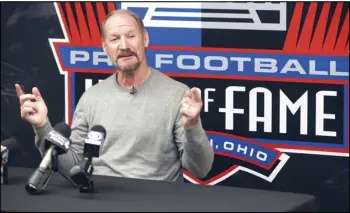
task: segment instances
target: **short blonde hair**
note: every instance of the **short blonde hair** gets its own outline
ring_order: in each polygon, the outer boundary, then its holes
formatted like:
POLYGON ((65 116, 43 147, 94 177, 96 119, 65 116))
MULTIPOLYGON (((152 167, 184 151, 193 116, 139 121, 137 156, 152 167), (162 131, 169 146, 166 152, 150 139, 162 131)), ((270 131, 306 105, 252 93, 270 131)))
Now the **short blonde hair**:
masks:
POLYGON ((104 20, 101 25, 100 31, 102 39, 103 37, 104 39, 104 28, 105 24, 109 18, 115 14, 123 12, 125 12, 133 17, 136 21, 142 33, 145 29, 143 21, 140 17, 133 12, 129 10, 121 9, 117 9, 119 10, 114 10, 107 14, 106 18, 104 20))

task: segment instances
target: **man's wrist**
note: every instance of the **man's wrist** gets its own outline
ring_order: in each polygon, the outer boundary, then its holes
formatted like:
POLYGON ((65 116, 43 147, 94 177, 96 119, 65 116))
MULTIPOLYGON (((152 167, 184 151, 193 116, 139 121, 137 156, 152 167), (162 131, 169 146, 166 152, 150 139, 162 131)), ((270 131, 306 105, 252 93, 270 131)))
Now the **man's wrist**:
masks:
POLYGON ((188 130, 192 129, 198 125, 200 118, 199 120, 199 115, 198 117, 192 120, 191 123, 193 124, 185 126, 185 129, 188 130))
POLYGON ((46 117, 42 122, 38 124, 34 124, 34 126, 33 124, 34 128, 40 128, 45 126, 45 124, 46 126, 49 121, 48 117, 46 117))
POLYGON ((52 129, 51 123, 50 122, 48 118, 42 125, 34 126, 33 127, 35 134, 40 137, 45 137, 47 133, 51 131, 52 129))
POLYGON ((189 126, 186 128, 185 129, 186 133, 192 134, 190 133, 194 132, 192 133, 198 133, 198 130, 199 132, 202 128, 201 124, 200 123, 198 118, 198 121, 193 125, 189 126))

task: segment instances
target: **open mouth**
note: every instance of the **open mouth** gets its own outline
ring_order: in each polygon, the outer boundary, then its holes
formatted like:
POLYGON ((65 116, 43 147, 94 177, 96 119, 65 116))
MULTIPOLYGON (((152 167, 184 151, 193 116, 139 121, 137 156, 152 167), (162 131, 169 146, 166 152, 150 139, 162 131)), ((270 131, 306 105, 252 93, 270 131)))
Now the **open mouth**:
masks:
POLYGON ((118 59, 126 60, 131 58, 136 55, 132 54, 126 54, 128 55, 123 55, 118 57, 118 59))

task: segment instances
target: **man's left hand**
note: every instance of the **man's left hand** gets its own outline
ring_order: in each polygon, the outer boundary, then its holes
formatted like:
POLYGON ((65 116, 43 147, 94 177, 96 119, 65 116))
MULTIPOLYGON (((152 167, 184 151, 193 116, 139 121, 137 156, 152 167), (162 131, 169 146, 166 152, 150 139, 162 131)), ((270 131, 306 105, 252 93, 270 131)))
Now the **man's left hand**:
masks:
POLYGON ((200 117, 200 113, 202 108, 203 103, 198 89, 197 88, 193 88, 189 91, 187 91, 182 101, 181 102, 181 107, 180 112, 182 117, 181 118, 183 124, 185 128, 191 128, 195 126, 198 122, 200 117))

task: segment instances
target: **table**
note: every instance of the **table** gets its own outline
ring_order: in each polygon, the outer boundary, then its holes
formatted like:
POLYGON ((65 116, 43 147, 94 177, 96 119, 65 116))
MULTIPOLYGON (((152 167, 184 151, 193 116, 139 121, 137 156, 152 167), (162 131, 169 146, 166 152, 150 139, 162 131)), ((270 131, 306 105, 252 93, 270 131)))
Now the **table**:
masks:
POLYGON ((190 183, 173 183, 161 181, 121 178, 105 176, 92 176, 95 183, 96 191, 94 194, 82 194, 58 173, 55 173, 51 179, 44 193, 40 195, 28 195, 24 188, 28 178, 35 169, 16 167, 9 167, 9 183, 6 185, 1 185, 1 211, 71 211, 95 212, 108 211, 157 211, 215 211, 239 211, 243 212, 252 211, 286 212, 293 211, 316 211, 315 198, 310 195, 253 189, 224 186, 212 186, 198 185, 190 183))

